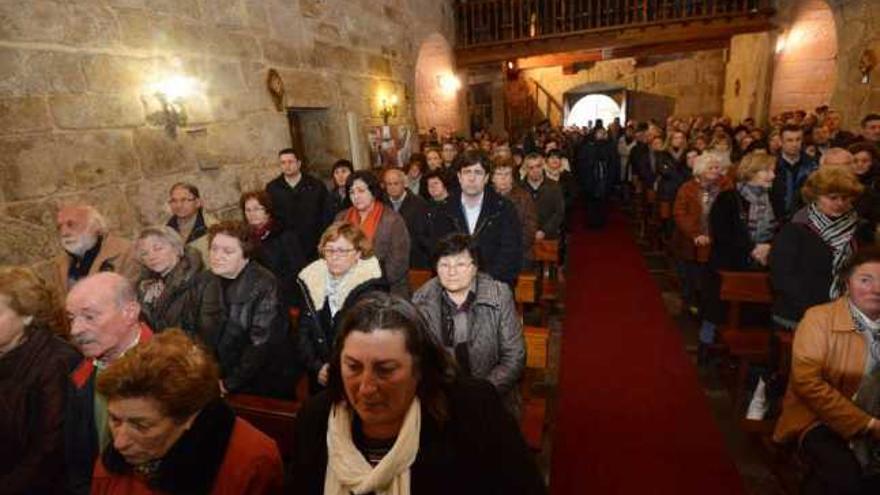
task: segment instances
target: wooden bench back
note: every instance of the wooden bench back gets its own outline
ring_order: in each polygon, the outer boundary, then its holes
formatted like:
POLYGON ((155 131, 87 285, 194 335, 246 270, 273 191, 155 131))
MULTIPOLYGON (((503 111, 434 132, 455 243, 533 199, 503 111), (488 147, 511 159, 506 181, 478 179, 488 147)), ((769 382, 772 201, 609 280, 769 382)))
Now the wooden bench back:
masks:
POLYGON ((536 241, 533 246, 533 257, 535 261, 550 263, 558 263, 559 259, 559 240, 549 240, 545 239, 536 241))
POLYGON ((721 300, 731 302, 741 302, 769 304, 773 302, 773 297, 769 279, 769 273, 765 272, 740 272, 720 271, 719 274, 721 278, 721 287, 720 296, 721 300))
POLYGON ((433 278, 433 274, 430 270, 420 269, 410 269, 408 273, 408 278, 409 284, 411 291, 415 292, 417 290, 432 278, 433 278))

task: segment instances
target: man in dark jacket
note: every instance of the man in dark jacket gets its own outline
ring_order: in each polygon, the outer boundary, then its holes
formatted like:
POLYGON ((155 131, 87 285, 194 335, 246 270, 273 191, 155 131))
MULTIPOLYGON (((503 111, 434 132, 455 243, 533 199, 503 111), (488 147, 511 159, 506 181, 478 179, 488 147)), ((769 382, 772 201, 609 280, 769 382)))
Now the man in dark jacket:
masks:
POLYGON ((606 203, 612 187, 620 180, 618 176, 620 168, 618 152, 612 141, 608 140, 607 131, 602 128, 597 128, 593 135, 584 139, 577 149, 575 163, 575 170, 581 183, 581 187, 584 192, 587 211, 588 227, 601 227, 605 222, 607 208, 606 203))
POLYGON ((97 376, 104 368, 141 342, 148 341, 153 332, 144 324, 139 321, 140 309, 135 292, 129 281, 117 273, 103 272, 84 278, 73 286, 66 299, 65 308, 70 320, 70 334, 72 342, 76 345, 85 358, 71 375, 65 432, 65 454, 68 465, 69 486, 72 493, 89 493, 93 466, 100 449, 109 442, 106 403, 94 395, 94 384, 97 376))
POLYGON ((787 222, 795 212, 803 206, 800 191, 808 176, 818 168, 816 162, 803 151, 803 132, 801 128, 795 125, 786 125, 781 131, 782 147, 776 169, 776 175, 770 194, 774 211, 781 212, 780 222, 787 222))
POLYGON ((637 176, 644 189, 653 189, 654 183, 656 179, 656 170, 655 166, 652 162, 652 157, 649 143, 651 139, 648 123, 639 123, 636 129, 636 139, 637 143, 630 152, 629 159, 629 169, 633 175, 637 176))
POLYGON ((406 188, 406 175, 401 169, 391 168, 384 173, 383 180, 387 197, 387 204, 403 217, 410 237, 410 267, 422 269, 430 268, 431 253, 430 236, 428 221, 428 203, 421 197, 413 193, 406 188))
POLYGON ((317 244, 324 229, 329 222, 328 213, 332 210, 329 205, 328 191, 322 182, 308 174, 302 172, 302 165, 293 149, 288 148, 279 151, 279 160, 282 173, 267 184, 266 190, 270 195, 275 215, 284 227, 297 233, 302 250, 308 261, 317 260, 317 244))
POLYGON ((489 179, 488 159, 481 153, 476 151, 469 151, 460 156, 460 168, 457 175, 461 186, 461 191, 451 196, 447 202, 436 207, 431 216, 431 245, 436 245, 440 239, 453 232, 466 233, 473 237, 481 253, 484 270, 495 279, 513 286, 519 273, 523 256, 521 227, 515 208, 511 202, 486 186, 489 179))
POLYGON ((557 182, 544 178, 544 160, 542 156, 536 153, 531 153, 523 160, 526 168, 526 179, 523 183, 523 187, 531 196, 537 212, 538 229, 535 235, 535 240, 552 239, 559 238, 563 221, 565 217, 565 203, 562 189, 557 182))

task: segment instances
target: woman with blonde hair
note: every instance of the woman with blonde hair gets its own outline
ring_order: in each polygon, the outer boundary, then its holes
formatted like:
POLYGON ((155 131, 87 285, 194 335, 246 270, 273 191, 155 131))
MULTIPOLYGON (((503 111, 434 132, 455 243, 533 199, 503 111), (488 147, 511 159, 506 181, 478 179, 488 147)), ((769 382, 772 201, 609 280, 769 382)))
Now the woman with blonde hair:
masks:
POLYGON ((357 226, 345 221, 333 223, 322 235, 318 248, 320 257, 300 272, 298 282, 302 294, 303 308, 299 323, 299 348, 302 362, 309 374, 311 387, 314 392, 326 386, 329 358, 340 320, 340 316, 364 294, 373 290, 389 291, 389 286, 383 277, 381 267, 364 232, 357 226))
POLYGON ((19 267, 0 268, 0 447, 0 489, 5 494, 43 494, 66 493, 65 480, 65 435, 67 402, 68 374, 80 360, 78 352, 58 335, 63 332, 63 317, 54 294, 31 270, 19 267))
POLYGON ((283 477, 281 457, 274 441, 242 419, 220 398, 219 369, 209 353, 178 329, 171 329, 155 336, 148 342, 142 343, 102 371, 97 380, 97 392, 106 399, 112 440, 96 463, 91 491, 92 495, 203 494, 231 494, 259 495, 280 493, 283 477))
POLYGON ((774 242, 769 257, 772 284, 774 291, 773 319, 784 328, 794 330, 807 308, 824 303, 842 294, 843 282, 839 276, 841 268, 857 249, 856 229, 858 225, 858 216, 853 203, 863 191, 863 187, 851 170, 841 167, 826 167, 819 169, 808 177, 802 189, 802 194, 807 206, 796 212, 791 221, 783 227, 774 242))

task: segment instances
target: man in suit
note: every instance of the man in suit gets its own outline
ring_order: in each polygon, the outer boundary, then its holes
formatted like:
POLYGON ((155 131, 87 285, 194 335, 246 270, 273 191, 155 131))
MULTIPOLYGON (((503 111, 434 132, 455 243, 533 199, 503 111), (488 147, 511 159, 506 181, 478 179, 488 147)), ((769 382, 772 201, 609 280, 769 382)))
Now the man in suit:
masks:
POLYGON ((410 268, 429 269, 431 266, 431 258, 430 235, 428 224, 428 203, 421 197, 413 193, 406 188, 406 175, 402 170, 395 168, 389 168, 384 172, 383 181, 387 198, 387 204, 404 218, 410 237, 410 268))

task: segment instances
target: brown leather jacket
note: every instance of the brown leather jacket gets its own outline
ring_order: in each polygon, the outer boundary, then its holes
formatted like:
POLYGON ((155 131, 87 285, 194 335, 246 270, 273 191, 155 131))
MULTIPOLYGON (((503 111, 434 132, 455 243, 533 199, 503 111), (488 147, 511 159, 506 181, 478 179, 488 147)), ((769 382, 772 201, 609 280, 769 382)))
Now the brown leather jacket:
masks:
MULTIPOLYGON (((676 228, 671 239, 671 249, 675 257, 683 261, 690 261, 707 262, 710 251, 710 245, 698 247, 694 244, 694 239, 700 235, 709 235, 708 231, 703 231, 701 221, 703 211, 702 198, 702 187, 699 181, 695 177, 682 185, 677 192, 673 207, 673 217, 676 228)), ((732 188, 732 183, 725 177, 721 177, 719 185, 721 191, 732 188)))
POLYGON ((871 416, 854 404, 851 399, 860 387, 865 367, 866 347, 864 338, 856 328, 849 309, 847 296, 834 301, 809 308, 796 331, 793 344, 791 376, 783 403, 783 410, 773 436, 774 440, 781 443, 801 438, 806 431, 821 423, 826 425, 847 440, 866 430, 871 416))

